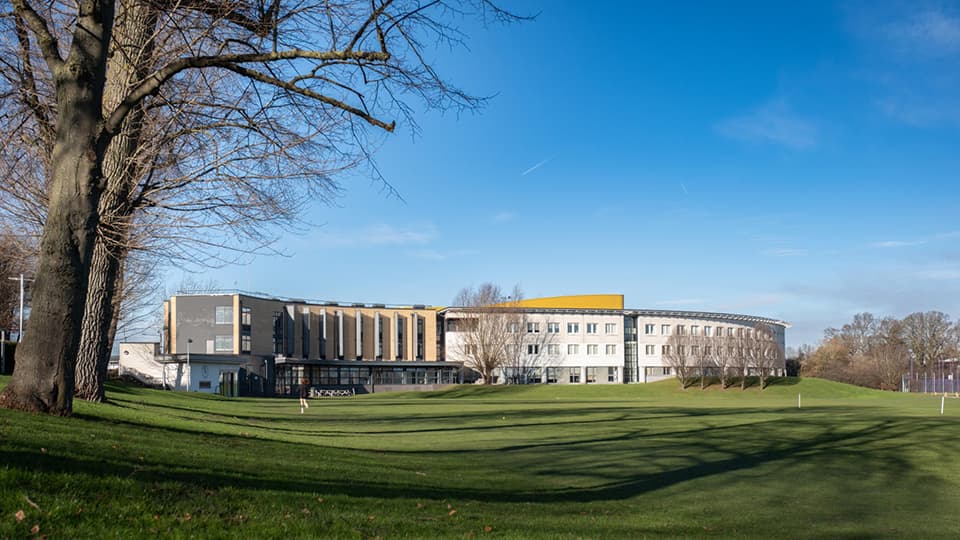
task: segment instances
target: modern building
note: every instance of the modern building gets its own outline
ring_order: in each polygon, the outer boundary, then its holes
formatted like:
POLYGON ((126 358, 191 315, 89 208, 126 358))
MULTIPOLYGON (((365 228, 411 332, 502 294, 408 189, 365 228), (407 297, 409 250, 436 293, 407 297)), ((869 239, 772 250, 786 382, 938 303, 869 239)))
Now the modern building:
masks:
MULTIPOLYGON (((230 292, 176 295, 164 302, 162 351, 153 351, 153 363, 144 359, 152 353, 141 343, 120 356, 121 368, 176 389, 247 395, 294 395, 302 381, 317 389, 349 389, 361 392, 436 388, 477 379, 478 374, 471 368, 470 319, 477 317, 476 308, 321 302, 230 292)), ((509 322, 508 361, 494 374, 494 382, 566 384, 649 382, 675 376, 669 348, 682 342, 675 336, 690 336, 690 347, 729 349, 731 355, 745 353, 732 345, 738 336, 762 335, 772 348, 783 351, 787 322, 769 318, 734 314, 625 308, 622 294, 538 298, 511 303, 509 312, 519 314, 509 322)), ((777 363, 764 368, 774 375, 785 372, 782 353, 777 363)))

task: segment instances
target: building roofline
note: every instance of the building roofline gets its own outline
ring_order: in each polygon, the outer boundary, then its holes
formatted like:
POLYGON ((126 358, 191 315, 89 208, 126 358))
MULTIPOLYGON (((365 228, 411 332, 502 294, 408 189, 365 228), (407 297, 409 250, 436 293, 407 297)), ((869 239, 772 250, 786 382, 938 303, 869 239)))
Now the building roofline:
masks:
POLYGON ((262 300, 275 301, 294 304, 305 304, 320 307, 332 307, 366 309, 403 309, 436 311, 442 308, 423 304, 393 304, 362 302, 351 302, 330 300, 299 298, 271 295, 266 293, 236 289, 217 289, 205 291, 180 291, 171 296, 178 297, 227 296, 237 295, 262 300))
MULTIPOLYGON (((529 313, 543 313, 572 314, 577 313, 601 315, 636 315, 641 316, 727 320, 772 324, 788 328, 792 326, 789 322, 765 317, 741 314, 714 312, 671 310, 634 308, 618 309, 555 308, 521 308, 517 310, 529 313)), ((455 307, 448 307, 439 312, 444 313, 454 311, 474 310, 483 308, 455 307)))

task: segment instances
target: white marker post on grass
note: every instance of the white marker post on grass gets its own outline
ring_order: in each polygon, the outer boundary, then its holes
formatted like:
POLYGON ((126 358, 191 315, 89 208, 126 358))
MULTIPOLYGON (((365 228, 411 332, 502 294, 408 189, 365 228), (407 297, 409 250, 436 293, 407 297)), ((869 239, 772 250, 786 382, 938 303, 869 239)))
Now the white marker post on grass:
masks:
POLYGON ((940 414, 942 415, 944 414, 944 410, 945 396, 941 396, 941 401, 940 414))
POLYGON ((802 408, 801 394, 799 392, 798 395, 798 409, 802 408))

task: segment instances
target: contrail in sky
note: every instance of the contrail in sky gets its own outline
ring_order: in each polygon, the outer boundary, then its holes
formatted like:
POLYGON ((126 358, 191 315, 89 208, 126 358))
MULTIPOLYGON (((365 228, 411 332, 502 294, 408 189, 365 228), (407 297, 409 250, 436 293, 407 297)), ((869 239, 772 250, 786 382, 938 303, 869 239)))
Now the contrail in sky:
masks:
POLYGON ((552 160, 554 156, 551 156, 534 165, 522 173, 521 176, 525 176, 530 173, 552 160))
POLYGON ((687 189, 683 183, 680 184, 680 185, 682 189, 685 194, 689 194, 688 190, 687 189))

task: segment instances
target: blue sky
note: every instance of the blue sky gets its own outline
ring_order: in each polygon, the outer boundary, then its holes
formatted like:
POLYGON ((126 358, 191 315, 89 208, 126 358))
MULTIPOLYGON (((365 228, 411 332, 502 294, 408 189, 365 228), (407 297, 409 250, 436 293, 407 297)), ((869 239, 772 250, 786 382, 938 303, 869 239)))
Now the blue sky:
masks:
MULTIPOLYGON (((956 222, 960 153, 960 5, 932 2, 793 2, 566 2, 541 0, 503 3, 519 12, 540 13, 534 22, 503 27, 465 27, 471 36, 469 50, 437 51, 437 67, 458 85, 480 95, 495 95, 480 114, 422 113, 416 138, 403 126, 383 141, 377 163, 403 200, 388 196, 368 178, 352 175, 339 179, 346 190, 335 206, 315 206, 305 218, 321 225, 278 245, 290 257, 262 257, 249 264, 212 270, 201 276, 222 286, 294 297, 367 302, 448 304, 462 287, 491 281, 509 288, 519 282, 527 297, 612 292, 625 294, 628 307, 742 312, 789 320, 788 345, 817 342, 825 327, 842 324, 859 311, 898 316, 933 308, 960 317, 960 223, 956 222)), ((175 287, 182 274, 171 271, 167 281, 175 287)))

